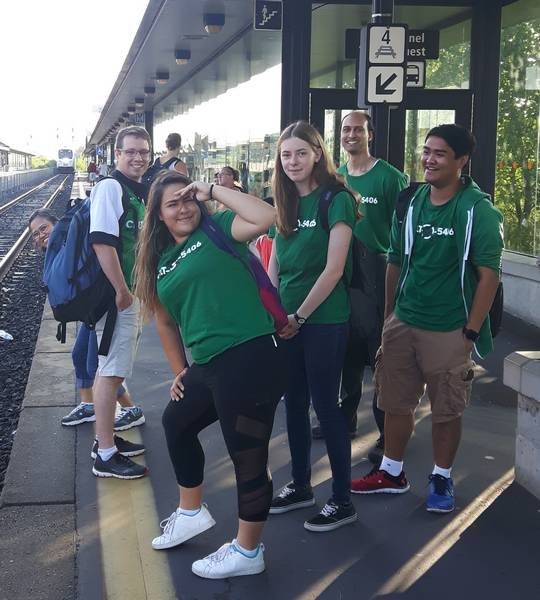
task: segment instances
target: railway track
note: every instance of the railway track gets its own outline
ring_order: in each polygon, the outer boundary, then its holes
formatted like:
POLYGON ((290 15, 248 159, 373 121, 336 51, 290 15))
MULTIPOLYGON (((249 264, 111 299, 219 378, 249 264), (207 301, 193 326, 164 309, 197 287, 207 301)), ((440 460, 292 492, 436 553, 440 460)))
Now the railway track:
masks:
POLYGON ((27 225, 28 218, 37 208, 50 208, 61 193, 67 186, 71 187, 71 176, 56 176, 55 177, 37 186, 28 192, 8 203, 0 207, 0 282, 5 277, 11 267, 30 239, 30 232, 27 225))

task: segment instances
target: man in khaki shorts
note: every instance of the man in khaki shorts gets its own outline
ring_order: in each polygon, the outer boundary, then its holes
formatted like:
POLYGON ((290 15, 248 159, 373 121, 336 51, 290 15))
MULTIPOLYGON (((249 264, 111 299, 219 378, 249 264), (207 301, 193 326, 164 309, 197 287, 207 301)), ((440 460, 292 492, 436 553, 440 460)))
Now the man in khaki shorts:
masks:
POLYGON ((498 286, 503 245, 502 216, 470 177, 461 174, 474 149, 475 139, 469 131, 456 125, 441 125, 428 132, 421 157, 426 184, 420 186, 413 195, 402 223, 394 213, 386 279, 385 322, 376 366, 375 379, 379 394, 379 407, 385 411, 385 448, 381 465, 364 477, 352 481, 352 491, 361 494, 406 492, 410 487, 403 470, 404 453, 414 427, 414 412, 426 389, 431 404, 434 463, 426 509, 431 512, 447 513, 455 509, 451 471, 461 436, 461 417, 469 401, 473 375, 472 348, 482 357, 493 349, 488 314, 498 286))
MULTIPOLYGON (((131 374, 141 329, 140 303, 132 294, 132 279, 138 231, 142 226, 145 210, 146 185, 140 182, 149 164, 151 148, 149 134, 143 127, 131 126, 118 131, 115 144, 116 169, 110 178, 106 178, 97 183, 91 194, 90 225, 90 240, 105 275, 114 289, 117 315, 107 356, 99 355, 98 371, 93 390, 96 421, 96 440, 91 454, 95 459, 93 470, 95 476, 128 479, 143 477, 147 471, 145 467, 128 458, 144 453, 144 446, 123 439, 113 433, 117 388, 131 374)), ((99 345, 102 341, 107 320, 106 313, 95 326, 99 345)))

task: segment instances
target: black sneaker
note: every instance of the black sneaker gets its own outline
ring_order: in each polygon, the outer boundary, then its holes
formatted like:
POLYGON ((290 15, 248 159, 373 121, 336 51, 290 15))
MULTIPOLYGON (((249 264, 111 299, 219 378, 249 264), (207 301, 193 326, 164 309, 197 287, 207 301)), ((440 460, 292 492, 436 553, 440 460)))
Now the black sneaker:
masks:
POLYGON ((61 424, 65 426, 73 426, 81 424, 87 422, 95 422, 94 404, 82 402, 65 416, 61 420, 61 424))
POLYGON ((329 500, 319 514, 308 520, 304 524, 305 529, 315 532, 322 532, 331 531, 357 520, 357 513, 352 503, 342 504, 336 504, 333 500, 329 500))
POLYGON ((373 465, 379 466, 381 462, 382 458, 384 454, 384 437, 382 434, 378 439, 375 444, 368 452, 368 459, 373 465))
POLYGON ((140 478, 146 475, 148 470, 145 466, 137 464, 129 458, 122 456, 118 451, 108 460, 104 462, 98 454, 96 457, 92 471, 95 476, 100 477, 110 477, 122 479, 135 479, 140 478))
POLYGON ((297 509, 312 506, 315 504, 315 500, 311 486, 307 486, 302 488, 298 487, 293 483, 288 483, 281 491, 271 502, 270 514, 280 514, 297 509))
MULTIPOLYGON (((144 453, 145 449, 144 445, 131 442, 120 437, 121 436, 114 435, 114 443, 117 449, 120 454, 126 457, 132 457, 140 455, 144 453)), ((94 443, 91 452, 91 458, 96 459, 98 452, 98 441, 94 439, 94 443)))

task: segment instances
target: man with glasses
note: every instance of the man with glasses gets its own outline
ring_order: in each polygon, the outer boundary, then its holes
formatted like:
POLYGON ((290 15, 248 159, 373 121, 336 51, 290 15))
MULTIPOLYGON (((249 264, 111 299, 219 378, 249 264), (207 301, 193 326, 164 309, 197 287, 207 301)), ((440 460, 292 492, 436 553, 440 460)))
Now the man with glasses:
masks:
MULTIPOLYGON (((102 179, 93 189, 91 196, 90 239, 104 273, 114 289, 117 314, 108 354, 99 356, 98 370, 94 386, 94 401, 96 421, 96 438, 92 452, 95 457, 93 472, 96 476, 124 479, 134 479, 146 475, 146 468, 128 457, 144 453, 144 446, 126 441, 113 433, 117 388, 131 373, 141 328, 140 309, 139 301, 131 293, 132 279, 138 230, 142 227, 145 208, 146 186, 141 183, 142 177, 148 167, 151 150, 151 141, 148 132, 143 127, 131 126, 123 129, 117 134, 115 146, 116 169, 110 178, 102 179)), ((95 325, 99 345, 104 333, 107 313, 95 325)))

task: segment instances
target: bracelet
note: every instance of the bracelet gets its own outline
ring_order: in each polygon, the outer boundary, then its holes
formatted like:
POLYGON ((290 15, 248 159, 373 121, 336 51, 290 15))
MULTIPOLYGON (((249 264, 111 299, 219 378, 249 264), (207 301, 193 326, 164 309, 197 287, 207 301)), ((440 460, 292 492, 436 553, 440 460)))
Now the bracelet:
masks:
POLYGON ((462 331, 463 334, 465 338, 475 343, 479 336, 479 332, 476 331, 468 328, 464 324, 462 331))
POLYGON ((212 192, 213 192, 214 185, 213 182, 210 186, 209 193, 209 199, 212 200, 213 200, 213 196, 212 192))

